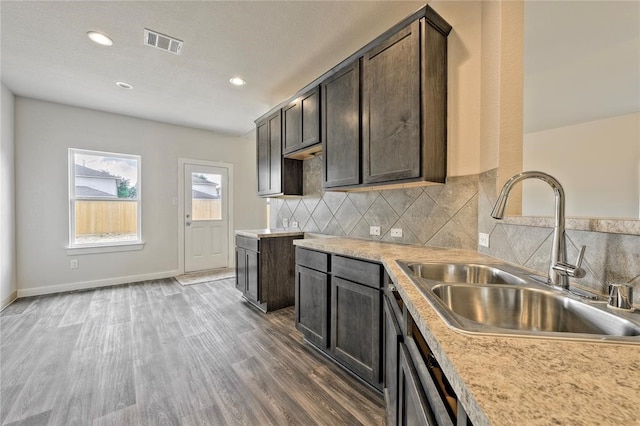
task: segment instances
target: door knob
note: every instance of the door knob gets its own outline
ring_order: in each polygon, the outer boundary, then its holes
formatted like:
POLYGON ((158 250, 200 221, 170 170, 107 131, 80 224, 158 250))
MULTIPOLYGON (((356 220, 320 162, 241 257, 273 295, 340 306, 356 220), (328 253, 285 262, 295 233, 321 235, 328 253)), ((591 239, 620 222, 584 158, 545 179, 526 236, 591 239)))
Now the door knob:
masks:
POLYGON ((186 221, 186 226, 190 226, 191 224, 192 223, 188 221, 187 223, 186 221))

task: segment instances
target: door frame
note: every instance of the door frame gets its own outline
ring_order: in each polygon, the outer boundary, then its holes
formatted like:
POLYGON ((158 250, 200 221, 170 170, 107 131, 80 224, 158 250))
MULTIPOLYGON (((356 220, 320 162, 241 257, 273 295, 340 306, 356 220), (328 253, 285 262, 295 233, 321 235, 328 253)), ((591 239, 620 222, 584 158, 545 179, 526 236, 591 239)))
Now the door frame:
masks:
POLYGON ((229 163, 178 157, 178 213, 177 217, 178 227, 178 269, 181 275, 185 273, 185 259, 184 261, 185 249, 184 214, 185 214, 184 183, 184 169, 186 164, 190 164, 214 167, 225 168, 228 170, 228 197, 227 201, 228 211, 228 268, 235 267, 235 250, 233 219, 233 164, 229 163))

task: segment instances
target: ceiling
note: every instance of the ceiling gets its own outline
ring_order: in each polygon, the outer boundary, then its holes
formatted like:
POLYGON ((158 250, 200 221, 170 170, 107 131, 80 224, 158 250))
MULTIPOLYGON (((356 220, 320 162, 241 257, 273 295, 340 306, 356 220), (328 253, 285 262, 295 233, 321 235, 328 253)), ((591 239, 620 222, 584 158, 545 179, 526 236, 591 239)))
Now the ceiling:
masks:
POLYGON ((16 95, 215 131, 231 135, 244 135, 254 127, 253 120, 290 96, 396 23, 424 5, 424 1, 81 1, 14 1, 2 0, 0 4, 1 34, 1 81, 16 95), (144 27, 185 41, 180 56, 143 45, 144 27), (93 44, 85 35, 91 30, 103 32, 114 40, 113 46, 106 47, 93 44), (249 83, 238 88, 229 84, 231 76, 241 76, 249 83), (134 90, 120 89, 115 81, 124 81, 134 85, 134 90))

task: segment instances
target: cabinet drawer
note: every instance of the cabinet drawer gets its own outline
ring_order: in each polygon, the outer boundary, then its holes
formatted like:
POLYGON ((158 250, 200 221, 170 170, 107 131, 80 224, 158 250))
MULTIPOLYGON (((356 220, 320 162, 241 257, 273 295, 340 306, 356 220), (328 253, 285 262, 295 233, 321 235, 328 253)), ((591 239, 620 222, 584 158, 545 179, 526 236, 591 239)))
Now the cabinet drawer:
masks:
POLYGON ((382 282, 382 265, 380 264, 334 255, 333 254, 331 262, 332 263, 331 270, 332 274, 339 277, 374 288, 381 288, 382 282))
POLYGON ((323 272, 327 272, 329 263, 329 254, 321 252, 300 248, 296 248, 296 264, 302 266, 323 272))
POLYGON ((259 250, 259 239, 252 238, 241 236, 236 236, 236 245, 237 247, 246 249, 258 252, 259 250))

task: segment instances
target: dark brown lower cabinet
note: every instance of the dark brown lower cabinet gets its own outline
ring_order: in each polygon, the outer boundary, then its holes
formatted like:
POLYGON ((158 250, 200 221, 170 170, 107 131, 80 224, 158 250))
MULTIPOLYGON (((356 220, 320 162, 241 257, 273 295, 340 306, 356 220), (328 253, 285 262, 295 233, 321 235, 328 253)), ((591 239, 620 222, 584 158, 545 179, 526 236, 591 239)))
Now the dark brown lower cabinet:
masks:
POLYGON ((258 303, 263 299, 259 293, 260 289, 259 282, 260 271, 259 258, 259 253, 251 250, 246 250, 246 259, 247 271, 246 275, 247 289, 245 295, 251 302, 258 303))
POLYGON ((414 425, 467 426, 471 424, 463 408, 397 290, 379 263, 296 247, 296 327, 304 334, 305 339, 353 374, 384 394, 388 425, 414 425))
POLYGON ((241 291, 246 299, 264 311, 267 310, 266 304, 261 303, 260 284, 260 277, 261 271, 259 246, 260 248, 260 240, 256 239, 238 236, 236 239, 236 288, 241 291))
POLYGON ((236 247, 236 289, 244 293, 246 292, 247 281, 246 280, 247 272, 247 268, 246 249, 240 247, 236 247))
POLYGON ((401 318, 397 318, 391 303, 389 297, 385 294, 383 311, 384 313, 384 394, 387 411, 387 425, 393 425, 397 424, 398 418, 398 365, 400 345, 403 339, 403 334, 399 324, 401 318))
POLYGON ((294 251, 293 240, 301 237, 302 234, 294 236, 275 236, 264 238, 252 238, 236 235, 236 288, 243 293, 245 299, 264 312, 268 312, 293 305, 295 300, 294 269, 294 251))
POLYGON ((434 356, 411 316, 404 307, 401 321, 397 314, 398 310, 394 302, 393 292, 386 292, 385 303, 385 324, 397 319, 400 326, 394 333, 389 331, 390 327, 386 327, 385 351, 386 356, 385 394, 387 405, 388 425, 414 425, 467 426, 471 425, 467 415, 434 356), (395 396, 393 378, 394 362, 397 374, 395 396), (393 334, 400 331, 401 335, 399 339, 394 341, 393 334), (395 405, 389 402, 396 398, 395 405), (393 348, 397 348, 397 353, 393 348))
POLYGON ((304 333, 307 340, 320 348, 325 349, 329 347, 329 313, 330 291, 329 278, 326 273, 314 270, 297 264, 296 269, 296 325, 298 329, 304 333))
POLYGON ((402 342, 399 346, 398 373, 398 425, 437 425, 429 409, 429 403, 419 382, 419 377, 406 346, 402 342))
POLYGON ((242 292, 247 299, 254 303, 259 303, 259 267, 258 259, 259 253, 249 249, 240 247, 236 247, 236 288, 242 292))
POLYGON ((306 340, 317 347, 344 367, 380 391, 382 390, 382 315, 381 264, 298 248, 296 252, 296 326, 304 335, 306 340))
POLYGON ((381 330, 381 290, 339 278, 333 276, 332 281, 331 328, 331 348, 333 356, 348 368, 375 387, 381 389, 381 349, 380 340, 381 330))

